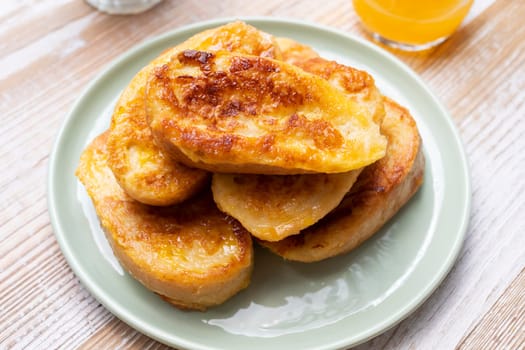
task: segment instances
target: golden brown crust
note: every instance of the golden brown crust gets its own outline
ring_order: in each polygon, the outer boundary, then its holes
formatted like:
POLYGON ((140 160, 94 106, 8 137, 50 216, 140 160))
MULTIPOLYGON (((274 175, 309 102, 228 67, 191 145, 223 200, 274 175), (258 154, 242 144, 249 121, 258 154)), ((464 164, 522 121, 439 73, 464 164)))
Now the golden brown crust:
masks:
POLYGON ((188 165, 211 171, 222 172, 274 174, 295 174, 317 172, 334 173, 350 171, 364 166, 382 157, 386 147, 386 143, 368 110, 348 98, 325 80, 286 63, 265 58, 220 52, 215 53, 191 50, 183 50, 168 63, 156 67, 148 82, 146 92, 147 113, 151 121, 150 125, 155 137, 175 159, 188 165))
POLYGON ((145 86, 149 75, 154 66, 168 62, 173 53, 185 48, 231 51, 272 58, 280 58, 280 50, 272 36, 242 22, 236 22, 202 32, 190 38, 176 47, 165 51, 151 63, 139 72, 125 89, 115 107, 112 119, 108 143, 109 155, 109 165, 119 183, 131 197, 143 203, 153 205, 169 205, 182 202, 197 192, 206 184, 209 177, 207 173, 201 170, 189 168, 176 162, 168 156, 155 144, 146 118, 145 105, 145 86))
POLYGON ((291 236, 279 242, 258 241, 264 246, 286 259, 307 262, 314 262, 348 252, 354 249, 380 229, 412 196, 422 184, 424 169, 424 158, 419 134, 415 123, 408 111, 391 100, 385 99, 386 116, 383 121, 382 130, 388 138, 389 143, 386 156, 377 162, 365 168, 348 194, 337 208, 316 224, 305 230, 299 235, 291 236))
POLYGON ((275 41, 279 45, 283 61, 294 65, 308 72, 321 77, 329 81, 334 86, 348 94, 352 99, 361 104, 367 106, 376 123, 380 124, 384 115, 383 98, 376 86, 373 77, 364 71, 332 61, 320 57, 317 52, 308 46, 297 42, 291 39, 279 37, 275 41))
POLYGON ((127 271, 149 289, 161 295, 175 305, 184 308, 202 310, 214 305, 220 304, 248 285, 253 263, 253 254, 251 238, 247 231, 236 221, 220 212, 214 204, 208 189, 179 205, 166 207, 155 207, 142 204, 129 197, 120 187, 107 166, 107 132, 95 139, 83 153, 76 174, 85 187, 93 201, 98 217, 116 256, 127 271))
POLYGON ((373 77, 366 72, 355 68, 324 59, 320 57, 314 57, 303 60, 295 60, 294 64, 306 71, 328 80, 331 84, 347 94, 347 96, 360 105, 366 107, 376 123, 380 125, 385 114, 383 102, 383 97, 375 84, 373 77))

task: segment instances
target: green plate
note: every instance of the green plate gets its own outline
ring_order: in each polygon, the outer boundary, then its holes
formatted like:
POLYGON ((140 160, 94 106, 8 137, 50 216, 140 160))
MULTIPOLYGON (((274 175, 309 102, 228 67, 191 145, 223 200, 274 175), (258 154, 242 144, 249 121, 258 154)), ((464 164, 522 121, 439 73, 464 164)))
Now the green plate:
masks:
POLYGON ((257 249, 253 279, 250 287, 220 306, 205 312, 183 312, 168 305, 125 273, 113 256, 102 233, 90 202, 74 175, 81 152, 93 137, 108 126, 112 108, 119 93, 140 68, 162 51, 205 29, 223 24, 234 19, 221 19, 188 26, 158 37, 131 50, 115 61, 86 88, 65 120, 51 155, 49 173, 49 212, 58 242, 70 266, 87 289, 111 312, 136 329, 164 343, 180 348, 203 349, 331 349, 352 346, 376 336, 409 315, 435 290, 452 266, 459 252, 468 223, 470 200, 470 187, 466 160, 458 134, 446 110, 416 74, 391 55, 367 42, 332 29, 302 22, 265 18, 246 18, 247 22, 271 34, 290 37, 314 47, 325 57, 365 69, 372 73, 382 91, 410 109, 421 131, 427 163, 424 185, 411 201, 380 232, 354 252, 319 263, 305 264, 286 262, 262 249, 257 249))

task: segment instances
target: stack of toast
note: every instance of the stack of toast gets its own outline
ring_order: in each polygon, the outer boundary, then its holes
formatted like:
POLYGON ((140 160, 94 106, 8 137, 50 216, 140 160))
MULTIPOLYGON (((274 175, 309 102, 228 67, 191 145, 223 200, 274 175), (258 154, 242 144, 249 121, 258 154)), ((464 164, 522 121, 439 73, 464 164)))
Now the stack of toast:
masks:
POLYGON ((202 32, 165 51, 139 72, 124 90, 116 104, 109 129, 94 139, 83 153, 76 173, 92 200, 101 224, 116 256, 127 271, 145 286, 178 308, 201 310, 224 302, 248 285, 253 267, 253 240, 289 261, 315 262, 351 251, 375 233, 411 198, 423 182, 424 160, 417 126, 407 110, 381 94, 369 73, 322 58, 310 47, 286 38, 277 38, 242 22, 236 22, 202 32))

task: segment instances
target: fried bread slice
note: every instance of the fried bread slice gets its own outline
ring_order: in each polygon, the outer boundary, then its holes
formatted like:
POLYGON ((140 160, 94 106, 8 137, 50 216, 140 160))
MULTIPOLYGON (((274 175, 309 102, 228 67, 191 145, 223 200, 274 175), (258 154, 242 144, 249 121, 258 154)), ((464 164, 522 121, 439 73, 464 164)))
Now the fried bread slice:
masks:
POLYGON ((386 114, 383 121, 382 129, 389 141, 386 156, 375 163, 365 168, 354 185, 338 207, 317 223, 298 234, 277 242, 258 241, 260 244, 286 259, 304 262, 311 262, 318 261, 351 251, 373 235, 409 200, 422 184, 424 171, 424 158, 419 134, 415 122, 408 111, 390 99, 385 98, 385 104, 386 114))
POLYGON ((222 303, 248 285, 253 265, 253 249, 250 235, 238 222, 219 211, 213 202, 210 191, 206 189, 178 206, 160 207, 150 206, 137 202, 127 195, 118 184, 107 164, 107 132, 97 137, 83 152, 76 174, 85 187, 92 200, 101 224, 115 255, 126 270, 146 287, 179 308, 203 310, 208 307, 222 303))
POLYGON ((146 204, 155 205, 169 205, 181 202, 200 190, 207 182, 209 174, 202 170, 189 168, 172 160, 155 144, 146 119, 144 99, 144 89, 148 70, 148 66, 136 75, 125 89, 116 105, 111 122, 108 140, 108 163, 117 181, 127 194, 136 200, 146 204))
POLYGON ((363 167, 384 156, 386 141, 368 110, 347 98, 344 93, 330 85, 326 80, 284 62, 261 57, 220 52, 212 52, 193 50, 184 50, 173 56, 171 62, 156 67, 147 84, 146 93, 146 108, 151 128, 156 139, 172 157, 189 166, 217 172, 270 174, 335 173, 345 172, 363 167))
POLYGON ((268 241, 278 241, 295 234, 315 223, 336 207, 355 182, 360 172, 356 170, 345 173, 335 174, 272 175, 234 174, 214 174, 212 178, 212 190, 214 199, 220 210, 236 218, 255 237, 268 241))
MULTIPOLYGON (((266 241, 278 241, 295 234, 317 222, 337 206, 352 186, 360 173, 361 169, 344 173, 334 174, 273 175, 233 174, 214 173, 212 179, 212 190, 215 202, 222 211, 236 218, 253 236, 266 241)), ((309 47, 285 38, 277 38, 284 60, 292 62, 305 70, 320 76, 345 93, 348 98, 367 107, 377 122, 381 121, 384 115, 383 98, 376 86, 372 77, 365 72, 321 58, 309 47)))
POLYGON ((168 205, 180 203, 201 189, 208 181, 208 174, 201 170, 189 168, 171 159, 155 144, 146 118, 145 105, 145 87, 149 74, 154 66, 168 61, 173 53, 185 48, 232 51, 252 55, 275 58, 280 58, 280 50, 272 36, 242 22, 235 22, 199 33, 177 46, 164 52, 136 75, 122 93, 115 107, 111 123, 108 143, 109 155, 108 163, 119 183, 131 197, 143 203, 153 205, 168 205))

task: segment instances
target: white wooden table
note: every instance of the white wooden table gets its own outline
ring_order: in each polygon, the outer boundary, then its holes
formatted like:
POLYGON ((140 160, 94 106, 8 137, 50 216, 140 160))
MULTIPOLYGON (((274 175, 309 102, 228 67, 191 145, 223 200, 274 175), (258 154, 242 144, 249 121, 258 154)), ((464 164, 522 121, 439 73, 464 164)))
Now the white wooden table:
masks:
MULTIPOLYGON (((109 16, 96 11, 80 0, 1 0, 0 5, 0 170, 0 349, 103 348, 165 348, 161 344, 137 332, 113 316, 84 289, 67 264, 54 237, 46 206, 46 183, 48 156, 60 124, 85 85, 110 61, 131 47, 148 38, 189 23, 219 17, 246 15, 264 15, 303 19, 337 28, 346 32, 364 36, 349 0, 306 1, 288 0, 243 1, 239 0, 207 1, 167 0, 152 10, 137 16, 109 16)), ((389 331, 358 347, 362 349, 525 349, 525 2, 518 0, 477 1, 468 22, 445 44, 425 54, 395 54, 420 74, 450 110, 463 139, 469 159, 473 189, 472 211, 468 233, 457 263, 438 290, 411 316, 389 331)))

